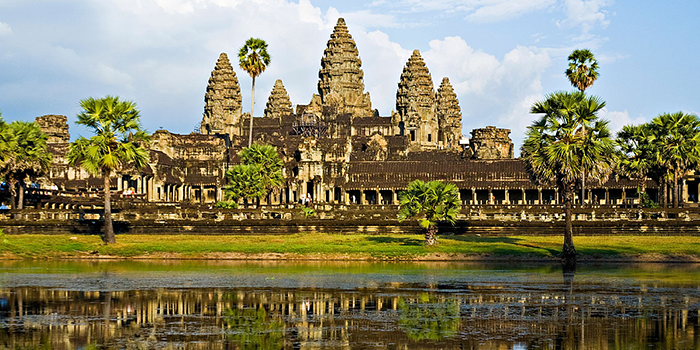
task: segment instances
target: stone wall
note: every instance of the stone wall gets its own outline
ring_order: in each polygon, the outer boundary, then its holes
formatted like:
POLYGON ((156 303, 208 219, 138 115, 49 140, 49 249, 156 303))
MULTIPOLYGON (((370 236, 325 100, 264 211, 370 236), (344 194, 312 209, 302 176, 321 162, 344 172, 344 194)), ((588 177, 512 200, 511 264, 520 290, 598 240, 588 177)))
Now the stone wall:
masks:
MULTIPOLYGON (((317 218, 304 218, 299 207, 282 207, 266 209, 238 209, 234 210, 161 208, 118 210, 114 212, 115 227, 116 233, 143 234, 188 234, 211 235, 271 234, 292 234, 308 232, 318 232, 342 234, 418 234, 423 233, 414 219, 399 223, 396 217, 396 209, 392 206, 375 206, 369 210, 352 209, 342 210, 334 206, 317 207, 317 218)), ((619 210, 591 209, 575 211, 574 224, 575 235, 700 235, 700 210, 696 208, 678 210, 638 209, 619 210)), ((509 210, 484 208, 463 210, 455 226, 444 225, 440 227, 441 234, 471 235, 562 235, 564 222, 560 209, 540 207, 521 210, 509 210)), ((14 218, 8 213, 0 213, 0 227, 8 234, 99 234, 102 226, 100 210, 24 210, 15 213, 14 218)))

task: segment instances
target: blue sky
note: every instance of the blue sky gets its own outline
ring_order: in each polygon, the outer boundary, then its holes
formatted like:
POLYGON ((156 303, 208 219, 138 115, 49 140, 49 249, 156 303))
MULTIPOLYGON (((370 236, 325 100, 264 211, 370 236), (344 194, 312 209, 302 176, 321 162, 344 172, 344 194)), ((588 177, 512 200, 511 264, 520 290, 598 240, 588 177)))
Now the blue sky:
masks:
MULTIPOLYGON (((47 113, 68 115, 72 136, 86 133, 74 125, 79 99, 111 94, 135 101, 141 110, 143 125, 151 132, 162 127, 176 133, 190 133, 201 119, 206 83, 221 51, 233 56, 248 37, 259 37, 269 42, 272 64, 256 81, 256 115, 260 116, 275 79, 282 79, 294 104, 307 104, 316 90, 317 75, 324 47, 338 17, 344 17, 358 47, 365 72, 365 84, 374 105, 384 117, 391 114, 400 73, 413 49, 420 49, 437 87, 443 75, 449 77, 459 98, 463 115, 464 135, 474 128, 490 125, 512 129, 512 138, 519 148, 525 128, 535 118, 527 112, 532 104, 552 91, 572 89, 564 75, 568 54, 575 48, 589 48, 600 62, 600 78, 589 91, 608 102, 603 117, 610 119, 615 130, 628 123, 642 123, 664 112, 700 113, 698 53, 700 46, 700 1, 525 0, 376 0, 372 1, 260 0, 0 0, 0 110, 5 121, 30 120, 47 113)), ((250 78, 233 63, 242 88, 244 112, 250 109, 250 78)))

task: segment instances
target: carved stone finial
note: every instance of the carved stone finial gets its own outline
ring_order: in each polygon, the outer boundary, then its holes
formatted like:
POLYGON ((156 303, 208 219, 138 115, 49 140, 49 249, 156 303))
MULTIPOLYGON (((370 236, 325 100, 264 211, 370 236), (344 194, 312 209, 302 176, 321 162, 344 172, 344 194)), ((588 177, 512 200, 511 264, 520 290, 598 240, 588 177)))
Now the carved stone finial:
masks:
MULTIPOLYGON (((349 32, 343 18, 339 18, 321 60, 321 68, 319 72, 318 91, 324 105, 328 96, 335 93, 343 99, 344 112, 350 113, 354 116, 364 117, 373 115, 369 93, 364 92, 363 72, 361 66, 362 64, 356 44, 349 32)), ((337 105, 337 101, 332 101, 337 105)))
POLYGON ((281 79, 277 79, 269 97, 266 106, 264 113, 264 118, 269 118, 280 119, 285 116, 291 115, 293 114, 292 103, 281 79))
POLYGON ((205 95, 205 104, 202 122, 200 128, 201 134, 223 134, 236 135, 240 134, 239 125, 242 109, 241 105, 242 101, 239 84, 235 73, 231 65, 226 53, 221 53, 214 69, 211 74, 205 95))
POLYGON ((458 99, 448 78, 444 77, 438 90, 436 95, 437 107, 437 117, 439 126, 441 133, 439 142, 442 142, 443 146, 448 149, 459 150, 459 142, 461 138, 462 121, 462 117, 458 99))

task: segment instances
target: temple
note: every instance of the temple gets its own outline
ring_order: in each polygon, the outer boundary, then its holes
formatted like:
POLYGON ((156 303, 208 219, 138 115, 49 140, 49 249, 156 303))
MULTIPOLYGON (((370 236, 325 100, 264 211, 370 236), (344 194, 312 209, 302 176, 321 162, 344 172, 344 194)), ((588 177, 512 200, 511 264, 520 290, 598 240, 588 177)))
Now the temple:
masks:
MULTIPOLYGON (((412 180, 443 180, 456 184, 464 205, 514 205, 557 204, 559 196, 554 187, 534 183, 529 176, 523 161, 514 157, 514 147, 507 129, 490 126, 473 130, 469 139, 462 135, 462 113, 459 102, 449 79, 443 76, 436 91, 429 70, 418 50, 413 51, 397 81, 395 110, 385 117, 373 108, 369 93, 365 91, 363 71, 359 51, 342 17, 337 22, 321 58, 317 89, 307 104, 293 104, 282 81, 276 81, 267 101, 263 116, 253 118, 253 138, 255 142, 271 144, 277 148, 284 162, 285 185, 261 202, 267 205, 281 205, 298 202, 302 196, 311 196, 316 204, 398 205, 398 195, 412 180)), ((238 153, 247 143, 250 114, 242 113, 240 85, 227 55, 222 53, 214 66, 204 96, 205 106, 198 131, 184 136, 161 129, 152 134, 149 165, 142 169, 125 168, 113 179, 112 190, 132 190, 145 201, 161 203, 210 204, 223 199, 226 170, 239 162, 238 153)), ((54 159, 47 181, 66 191, 90 191, 101 187, 101 180, 92 178, 82 170, 68 165, 65 158, 69 140, 66 116, 47 115, 35 119, 47 134, 54 159)), ((653 181, 612 177, 603 183, 591 178, 585 200, 608 205, 622 204, 637 200, 637 188, 642 187, 655 199, 657 188, 653 181)), ((698 180, 691 177, 683 182, 683 199, 687 202, 699 199, 698 180)))

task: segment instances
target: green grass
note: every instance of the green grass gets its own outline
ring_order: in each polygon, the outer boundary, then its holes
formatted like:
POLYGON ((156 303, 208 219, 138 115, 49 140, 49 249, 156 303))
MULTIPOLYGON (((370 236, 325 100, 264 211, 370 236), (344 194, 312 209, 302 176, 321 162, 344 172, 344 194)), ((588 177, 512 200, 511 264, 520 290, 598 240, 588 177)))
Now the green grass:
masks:
MULTIPOLYGON (((64 258, 97 256, 134 257, 171 255, 184 258, 214 258, 218 255, 229 253, 256 254, 276 253, 297 255, 301 257, 319 257, 360 259, 364 258, 389 259, 432 257, 442 258, 446 256, 478 258, 516 258, 551 259, 557 257, 564 238, 549 236, 496 236, 488 237, 466 236, 440 236, 438 245, 434 247, 423 246, 423 235, 340 235, 317 233, 289 235, 251 235, 235 236, 231 235, 211 236, 183 235, 118 235, 116 245, 103 245, 99 236, 41 235, 18 235, 6 236, 6 241, 0 241, 0 257, 11 258, 64 258)), ((645 236, 576 236, 574 241, 581 258, 593 260, 667 260, 700 259, 700 237, 680 236, 665 237, 645 236)))

